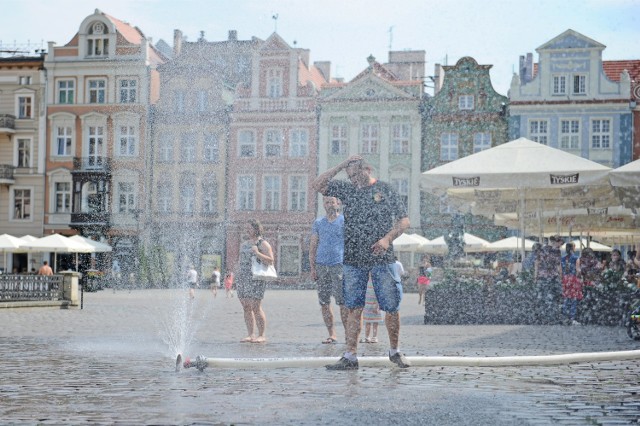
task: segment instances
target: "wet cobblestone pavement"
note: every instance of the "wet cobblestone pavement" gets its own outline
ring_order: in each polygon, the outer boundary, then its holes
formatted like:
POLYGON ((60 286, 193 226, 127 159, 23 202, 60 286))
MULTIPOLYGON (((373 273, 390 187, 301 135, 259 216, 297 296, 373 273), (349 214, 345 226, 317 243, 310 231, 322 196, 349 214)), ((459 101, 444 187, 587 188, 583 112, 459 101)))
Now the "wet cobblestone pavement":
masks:
MULTIPOLYGON (((314 291, 268 291, 264 303, 268 318, 267 345, 238 343, 245 333, 241 307, 237 299, 213 298, 209 291, 199 290, 192 305, 186 301, 186 293, 170 290, 142 290, 114 293, 107 291, 85 294, 85 309, 21 308, 0 310, 0 424, 312 424, 426 424, 441 425, 636 424, 640 422, 640 364, 639 360, 548 366, 508 367, 460 367, 368 368, 347 372, 332 372, 319 368, 253 369, 217 369, 173 371, 177 349, 190 356, 231 357, 340 356, 344 344, 326 345, 319 343, 327 336, 314 291), (188 329, 182 336, 177 329, 188 329)), ((402 306, 401 348, 408 356, 483 356, 536 355, 640 349, 640 343, 629 339, 622 327, 502 326, 424 326, 416 294, 407 294, 402 306)), ((380 330, 380 344, 360 344, 359 355, 383 356, 388 346, 385 327, 380 330)))

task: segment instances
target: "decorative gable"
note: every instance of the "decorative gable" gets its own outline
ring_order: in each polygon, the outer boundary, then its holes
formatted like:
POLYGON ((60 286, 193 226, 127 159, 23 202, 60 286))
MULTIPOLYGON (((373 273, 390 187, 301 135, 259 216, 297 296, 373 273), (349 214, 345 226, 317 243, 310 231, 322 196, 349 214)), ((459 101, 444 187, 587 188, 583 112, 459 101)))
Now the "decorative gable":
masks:
POLYGON ((544 50, 577 49, 604 49, 606 46, 575 31, 569 29, 553 39, 539 47, 536 51, 544 50))
POLYGON ((373 101, 384 100, 411 99, 415 97, 375 76, 370 74, 370 75, 355 82, 350 83, 327 98, 329 100, 369 100, 373 101))
POLYGON ((273 33, 264 43, 260 49, 260 51, 288 51, 292 49, 277 33, 273 33))

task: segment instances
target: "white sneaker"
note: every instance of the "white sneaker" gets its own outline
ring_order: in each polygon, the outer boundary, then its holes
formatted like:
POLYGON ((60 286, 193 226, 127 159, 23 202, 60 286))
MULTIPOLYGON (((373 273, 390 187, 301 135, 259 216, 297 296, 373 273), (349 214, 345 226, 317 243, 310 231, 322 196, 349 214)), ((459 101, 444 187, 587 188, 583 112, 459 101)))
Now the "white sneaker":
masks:
POLYGON ((571 325, 578 326, 576 325, 580 325, 582 324, 575 320, 572 320, 571 323, 571 325))

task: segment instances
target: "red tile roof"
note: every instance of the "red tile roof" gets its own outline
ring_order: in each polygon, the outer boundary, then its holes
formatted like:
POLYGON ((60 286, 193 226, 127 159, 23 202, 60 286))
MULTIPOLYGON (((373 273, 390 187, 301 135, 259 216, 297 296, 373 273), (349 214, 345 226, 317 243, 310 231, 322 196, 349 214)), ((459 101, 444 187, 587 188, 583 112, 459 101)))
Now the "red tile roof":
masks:
POLYGON ((102 14, 112 21, 116 27, 118 32, 128 41, 133 44, 140 45, 142 40, 143 36, 140 30, 134 27, 129 24, 122 21, 105 13, 102 14))
POLYGON ((318 91, 322 85, 327 83, 323 75, 320 71, 316 66, 312 66, 308 69, 303 60, 299 59, 298 62, 298 81, 299 85, 304 86, 308 81, 312 81, 318 91))
POLYGON ((631 80, 636 81, 636 82, 640 81, 640 60, 613 60, 611 61, 603 61, 603 68, 605 73, 610 80, 615 81, 620 81, 620 75, 625 68, 629 73, 631 80))

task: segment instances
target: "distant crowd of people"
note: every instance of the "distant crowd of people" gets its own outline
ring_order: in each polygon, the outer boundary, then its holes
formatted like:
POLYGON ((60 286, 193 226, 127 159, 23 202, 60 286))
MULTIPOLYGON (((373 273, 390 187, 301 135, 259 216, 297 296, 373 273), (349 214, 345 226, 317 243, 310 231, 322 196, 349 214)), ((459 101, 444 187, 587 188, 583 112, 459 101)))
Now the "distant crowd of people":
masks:
POLYGON ((522 267, 523 271, 532 274, 540 296, 551 320, 558 304, 562 301, 561 313, 568 324, 579 325, 576 320, 576 316, 579 303, 584 297, 584 287, 597 285, 607 279, 611 282, 619 282, 625 280, 634 284, 638 282, 640 270, 640 253, 636 251, 627 252, 628 261, 624 261, 620 250, 614 248, 609 256, 599 258, 591 247, 582 248, 578 257, 574 244, 569 242, 565 244, 561 236, 551 236, 546 244, 535 243, 532 250, 524 260, 522 267), (565 254, 560 253, 563 243, 565 247, 565 254))

